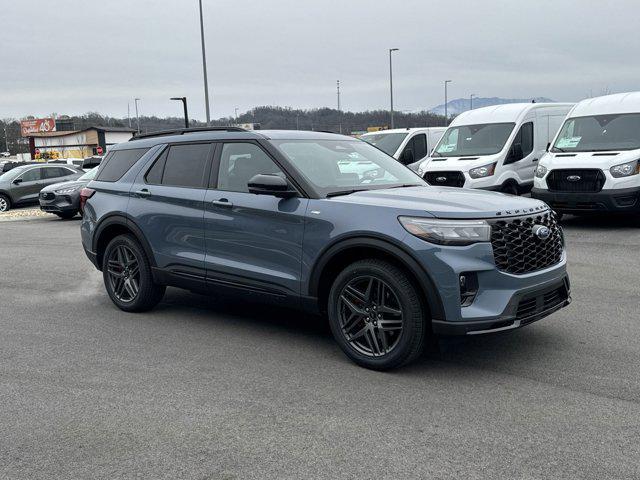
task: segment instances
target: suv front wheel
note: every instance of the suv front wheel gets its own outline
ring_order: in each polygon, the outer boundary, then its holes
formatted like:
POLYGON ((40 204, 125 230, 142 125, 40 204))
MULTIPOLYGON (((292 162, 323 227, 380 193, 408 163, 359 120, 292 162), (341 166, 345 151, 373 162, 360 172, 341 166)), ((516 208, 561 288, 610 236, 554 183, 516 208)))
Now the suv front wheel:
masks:
POLYGON ((367 368, 382 370, 397 368, 418 358, 422 351, 427 333, 425 318, 425 311, 416 288, 403 271, 391 263, 375 259, 357 261, 345 268, 337 277, 329 293, 328 313, 331 330, 337 342, 346 355, 356 363, 367 368))
POLYGON ((111 240, 106 249, 103 258, 103 276, 106 289, 113 303, 122 310, 129 312, 141 312, 150 310, 160 302, 165 292, 165 287, 154 283, 149 260, 138 242, 133 236, 127 234, 118 236, 111 240))

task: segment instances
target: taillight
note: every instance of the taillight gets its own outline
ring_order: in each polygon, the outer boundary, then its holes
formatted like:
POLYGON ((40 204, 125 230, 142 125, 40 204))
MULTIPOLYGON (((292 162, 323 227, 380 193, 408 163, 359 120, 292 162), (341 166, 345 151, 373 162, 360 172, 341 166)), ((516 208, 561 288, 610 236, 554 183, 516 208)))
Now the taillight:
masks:
POLYGON ((96 192, 94 189, 89 188, 85 187, 80 192, 80 212, 83 213, 84 211, 84 207, 86 203, 87 200, 93 196, 96 192))

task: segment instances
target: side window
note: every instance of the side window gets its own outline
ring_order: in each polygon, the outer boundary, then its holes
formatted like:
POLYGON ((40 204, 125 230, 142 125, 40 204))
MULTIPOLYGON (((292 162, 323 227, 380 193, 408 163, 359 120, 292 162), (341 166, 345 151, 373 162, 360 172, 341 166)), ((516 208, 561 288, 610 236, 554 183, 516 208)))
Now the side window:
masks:
POLYGON ((280 169, 262 149, 256 145, 251 143, 225 143, 222 150, 218 175, 217 189, 226 191, 241 192, 248 192, 248 188, 247 184, 252 177, 259 174, 267 174, 284 176, 284 174, 280 169))
MULTIPOLYGON (((170 147, 166 155, 162 177, 161 185, 196 188, 203 188, 205 185, 205 174, 210 152, 212 145, 208 143, 206 144, 193 144, 175 145, 170 147)), ((149 173, 157 174, 157 172, 152 172, 153 166, 149 173)))
POLYGON ((96 180, 100 181, 113 182, 117 181, 146 153, 148 149, 143 149, 118 150, 112 153, 109 158, 102 162, 96 180))
POLYGON ((427 155, 427 142, 425 134, 418 134, 413 138, 414 146, 414 156, 415 162, 423 158, 427 155))
POLYGON ((524 123, 514 138, 510 151, 504 163, 505 165, 513 163, 523 159, 533 151, 533 122, 524 123))
POLYGON ((75 172, 63 167, 50 167, 43 169, 44 173, 43 178, 46 179, 50 179, 62 177, 70 175, 75 172))
POLYGON ((29 170, 23 174, 20 178, 21 178, 23 182, 28 182, 41 180, 42 176, 42 172, 43 168, 35 168, 30 170, 29 170))
POLYGON ((146 183, 151 184, 161 184, 166 161, 169 149, 165 149, 161 156, 154 162, 152 166, 148 171, 145 177, 146 183))

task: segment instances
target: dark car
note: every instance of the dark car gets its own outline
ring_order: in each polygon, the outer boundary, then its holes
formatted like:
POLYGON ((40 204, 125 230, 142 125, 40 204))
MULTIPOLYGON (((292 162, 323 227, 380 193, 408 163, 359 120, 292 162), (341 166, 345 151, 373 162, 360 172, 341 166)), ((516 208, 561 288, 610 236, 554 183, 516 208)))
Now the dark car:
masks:
POLYGON ((80 191, 96 176, 97 170, 94 168, 75 180, 68 181, 51 185, 44 188, 40 191, 39 200, 41 210, 46 212, 55 214, 61 218, 66 219, 73 218, 76 214, 81 213, 80 196, 80 191))
POLYGON ((532 323, 569 304, 570 298, 563 236, 552 211, 541 201, 485 191, 431 186, 393 158, 365 142, 344 136, 317 132, 211 130, 143 138, 114 146, 105 159, 96 177, 81 193, 86 203, 81 228, 82 242, 88 257, 103 274, 106 290, 115 305, 125 311, 145 311, 160 302, 168 285, 219 296, 234 292, 327 314, 332 332, 343 351, 356 363, 376 370, 396 367, 417 359, 430 333, 471 335, 510 330, 532 323))
POLYGON ((84 171, 76 167, 69 165, 30 164, 17 167, 10 170, 0 176, 0 212, 4 212, 15 206, 30 204, 37 204, 41 189, 47 186, 64 181, 77 179, 84 174, 84 171))

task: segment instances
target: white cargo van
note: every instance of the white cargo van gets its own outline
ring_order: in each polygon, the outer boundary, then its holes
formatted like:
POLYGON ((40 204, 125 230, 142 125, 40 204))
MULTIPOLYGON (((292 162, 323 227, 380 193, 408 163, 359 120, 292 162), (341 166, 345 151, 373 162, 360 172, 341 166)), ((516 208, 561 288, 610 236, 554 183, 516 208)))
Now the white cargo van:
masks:
POLYGON ((583 100, 572 109, 557 135, 549 152, 544 155, 537 168, 532 196, 543 200, 560 213, 576 213, 606 211, 640 213, 640 91, 605 96, 583 100))
POLYGON ((435 185, 486 189, 515 194, 523 193, 531 189, 537 163, 573 105, 565 103, 520 103, 486 107, 464 112, 455 118, 430 156, 420 164, 418 172, 430 184, 435 185))
POLYGON ((409 166, 421 160, 427 156, 435 146, 445 131, 447 127, 430 127, 426 128, 413 128, 385 130, 364 134, 360 138, 384 151, 398 160, 405 165, 409 166))

